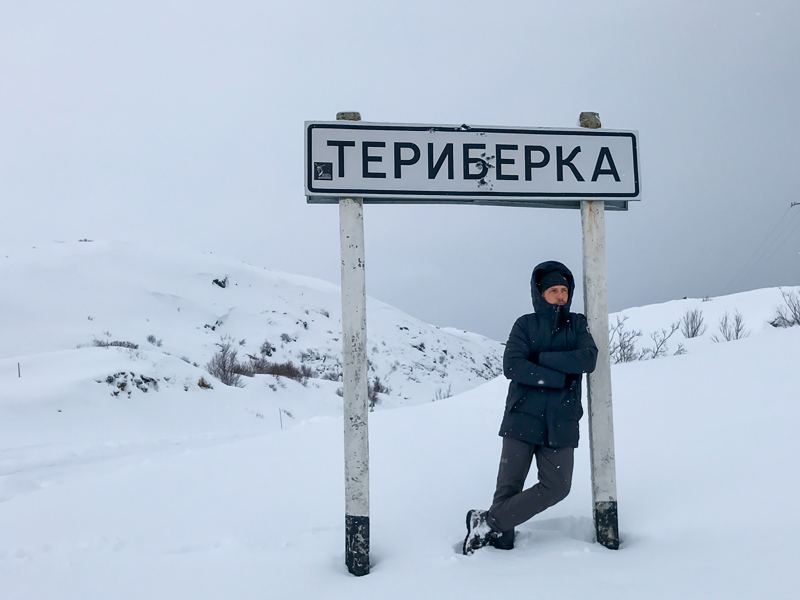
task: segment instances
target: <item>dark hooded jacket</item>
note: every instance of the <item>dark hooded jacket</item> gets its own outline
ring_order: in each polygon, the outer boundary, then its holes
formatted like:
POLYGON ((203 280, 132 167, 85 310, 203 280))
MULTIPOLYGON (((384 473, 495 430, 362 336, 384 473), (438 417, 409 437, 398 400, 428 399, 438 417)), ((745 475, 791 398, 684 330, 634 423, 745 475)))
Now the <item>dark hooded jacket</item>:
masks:
POLYGON ((504 374, 510 381, 504 416, 499 434, 533 444, 557 448, 578 446, 579 434, 578 422, 584 413, 581 404, 581 375, 594 370, 598 351, 583 314, 569 312, 575 286, 573 275, 565 265, 552 260, 539 265, 534 269, 531 282, 531 290, 534 313, 524 315, 515 322, 506 345, 503 362, 504 374), (563 274, 568 283, 569 297, 565 306, 548 304, 537 287, 543 275, 555 270, 563 274))

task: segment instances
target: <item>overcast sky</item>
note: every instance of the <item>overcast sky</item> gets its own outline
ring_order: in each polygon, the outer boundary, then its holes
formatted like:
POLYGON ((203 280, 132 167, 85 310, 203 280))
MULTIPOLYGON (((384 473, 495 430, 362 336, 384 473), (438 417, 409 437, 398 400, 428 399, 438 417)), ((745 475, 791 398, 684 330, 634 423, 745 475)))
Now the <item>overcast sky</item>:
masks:
MULTIPOLYGON (((580 111, 598 111, 604 128, 639 130, 642 197, 628 212, 606 213, 610 310, 685 297, 713 296, 759 287, 800 284, 800 205, 800 149, 800 3, 796 1, 546 2, 533 1, 315 2, 133 0, 129 1, 0 2, 0 249, 87 238, 189 246, 277 269, 339 282, 338 208, 306 204, 303 189, 303 121, 334 120, 337 111, 358 110, 366 121, 575 128, 580 111)), ((548 258, 563 261, 581 278, 581 236, 579 211, 467 206, 367 206, 365 210, 367 293, 430 323, 475 331, 504 341, 516 316, 530 311, 529 280, 533 265, 548 258)))

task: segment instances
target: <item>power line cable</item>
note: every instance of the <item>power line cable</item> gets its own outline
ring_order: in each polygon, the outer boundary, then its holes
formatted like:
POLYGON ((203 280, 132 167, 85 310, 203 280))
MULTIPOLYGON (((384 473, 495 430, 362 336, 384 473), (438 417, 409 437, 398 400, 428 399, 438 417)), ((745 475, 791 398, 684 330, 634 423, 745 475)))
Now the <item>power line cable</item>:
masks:
MULTIPOLYGON (((761 270, 782 246, 786 240, 790 238, 794 231, 800 224, 800 211, 796 211, 775 236, 770 239, 770 242, 762 254, 754 264, 750 267, 741 281, 738 287, 740 289, 745 287, 756 273, 761 270)), ((788 208, 791 210, 793 204, 788 208)))
MULTIPOLYGON (((798 219, 794 226, 791 230, 787 230, 786 234, 780 239, 777 245, 767 258, 766 261, 767 262, 780 250, 785 242, 790 239, 797 230, 800 229, 800 219, 798 219)), ((800 214, 800 212, 797 213, 800 214)))
POLYGON ((749 265, 753 259, 755 259, 775 231, 781 224, 789 214, 793 205, 786 210, 773 228, 767 235, 753 254, 742 266, 723 290, 723 296, 734 290, 733 284, 739 280, 745 271, 749 270, 749 265))
POLYGON ((748 270, 739 284, 738 288, 742 290, 746 285, 759 270, 762 269, 769 260, 791 234, 793 230, 792 226, 795 221, 800 216, 800 212, 793 214, 792 218, 785 223, 775 236, 771 237, 768 244, 757 260, 748 270))

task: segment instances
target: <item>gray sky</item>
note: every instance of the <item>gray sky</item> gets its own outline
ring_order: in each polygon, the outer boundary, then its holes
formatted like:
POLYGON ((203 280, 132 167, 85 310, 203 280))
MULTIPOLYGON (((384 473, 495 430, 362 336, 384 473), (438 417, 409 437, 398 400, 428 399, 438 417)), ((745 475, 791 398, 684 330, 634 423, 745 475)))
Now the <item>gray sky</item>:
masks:
MULTIPOLYGON (((580 111, 599 111, 604 128, 639 130, 643 199, 625 213, 607 213, 610 310, 690 296, 719 295, 758 287, 800 284, 800 207, 788 208, 800 199, 800 3, 795 1, 553 2, 524 1, 358 2, 155 1, 107 2, 76 0, 69 2, 2 2, 0 13, 0 248, 91 238, 192 246, 272 268, 339 281, 338 211, 335 206, 306 205, 303 193, 303 121, 335 119, 336 111, 359 110, 365 120, 382 122, 559 127, 575 127, 580 111)), ((430 323, 472 330, 504 341, 516 316, 530 311, 529 278, 533 265, 545 259, 562 260, 581 277, 580 215, 577 211, 465 206, 366 206, 367 293, 430 323)))

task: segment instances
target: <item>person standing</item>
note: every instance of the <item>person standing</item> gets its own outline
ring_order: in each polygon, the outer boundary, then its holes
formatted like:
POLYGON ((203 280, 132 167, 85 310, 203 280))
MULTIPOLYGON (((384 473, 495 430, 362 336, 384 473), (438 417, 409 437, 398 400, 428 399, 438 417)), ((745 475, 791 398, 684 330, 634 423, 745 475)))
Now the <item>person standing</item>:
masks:
POLYGON ((569 312, 575 286, 572 272, 560 262, 546 261, 533 268, 531 291, 534 313, 523 315, 514 324, 505 348, 503 363, 504 374, 510 381, 504 414, 499 434, 504 438, 493 504, 488 510, 468 510, 466 520, 467 532, 462 552, 467 555, 488 544, 501 549, 512 549, 514 545, 515 527, 564 499, 571 489, 574 455, 579 439, 579 421, 583 414, 581 403, 581 374, 594 371, 598 351, 583 314, 569 312), (523 491, 525 480, 535 458, 539 482, 523 491))

